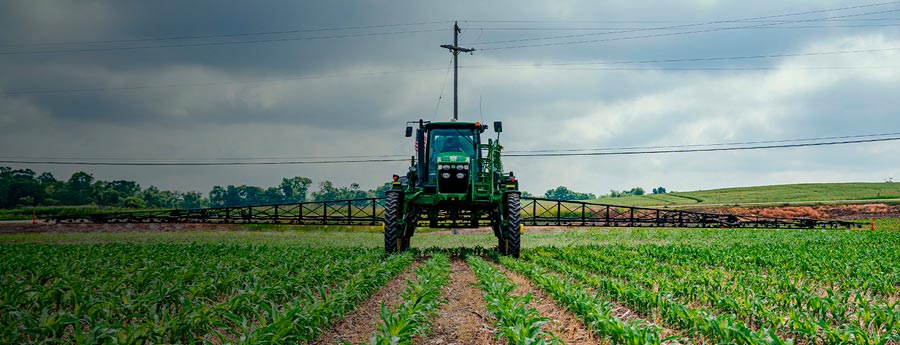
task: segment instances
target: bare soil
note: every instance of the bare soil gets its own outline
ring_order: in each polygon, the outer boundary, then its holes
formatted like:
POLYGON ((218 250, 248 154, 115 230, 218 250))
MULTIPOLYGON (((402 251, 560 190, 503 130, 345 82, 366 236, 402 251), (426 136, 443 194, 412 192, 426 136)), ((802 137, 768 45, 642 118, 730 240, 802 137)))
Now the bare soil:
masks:
POLYGON ((407 282, 415 279, 414 268, 421 264, 417 262, 409 267, 406 271, 394 278, 364 301, 357 305, 356 309, 349 313, 329 330, 321 335, 319 339, 309 344, 340 344, 347 342, 355 344, 368 343, 369 338, 376 329, 377 325, 381 323, 380 314, 382 302, 391 311, 402 303, 399 295, 407 288, 407 282))
POLYGON ((541 315, 552 320, 541 328, 546 332, 552 332, 567 344, 605 344, 610 342, 600 339, 589 330, 577 317, 558 305, 555 301, 542 291, 534 287, 526 278, 503 267, 492 263, 494 267, 505 273, 517 286, 515 293, 523 296, 531 292, 532 298, 528 306, 536 309, 541 315))
POLYGON ((900 217, 900 206, 880 203, 874 204, 830 205, 792 206, 760 207, 722 207, 710 209, 696 209, 700 211, 714 213, 721 213, 756 216, 774 218, 807 218, 821 220, 850 220, 872 218, 896 218, 900 217))
POLYGON ((453 260, 451 264, 451 282, 444 289, 444 296, 448 302, 437 309, 437 316, 433 321, 429 334, 423 339, 415 339, 416 344, 496 344, 493 322, 486 309, 483 293, 476 284, 476 277, 467 263, 461 260, 453 260))

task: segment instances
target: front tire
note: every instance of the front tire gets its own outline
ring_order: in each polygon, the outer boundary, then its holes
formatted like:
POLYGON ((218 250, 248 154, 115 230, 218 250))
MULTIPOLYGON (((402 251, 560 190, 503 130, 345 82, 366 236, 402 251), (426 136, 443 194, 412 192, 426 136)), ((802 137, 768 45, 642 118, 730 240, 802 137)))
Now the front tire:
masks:
POLYGON ((394 191, 388 191, 385 195, 384 218, 384 239, 385 251, 388 253, 396 253, 403 250, 402 232, 398 221, 401 217, 400 205, 402 198, 402 193, 394 191))
POLYGON ((520 214, 521 206, 519 192, 511 192, 506 194, 505 201, 505 207, 506 225, 501 225, 502 235, 500 243, 501 254, 518 258, 520 253, 521 235, 520 229, 521 221, 520 214))

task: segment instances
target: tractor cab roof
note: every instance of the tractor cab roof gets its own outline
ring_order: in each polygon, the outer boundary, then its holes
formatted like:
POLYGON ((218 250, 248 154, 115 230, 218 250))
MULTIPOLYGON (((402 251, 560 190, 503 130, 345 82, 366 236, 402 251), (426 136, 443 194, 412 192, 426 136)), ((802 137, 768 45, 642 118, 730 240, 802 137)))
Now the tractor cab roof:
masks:
POLYGON ((487 126, 483 125, 479 122, 471 123, 473 122, 430 122, 425 124, 425 130, 448 128, 467 129, 478 129, 481 133, 485 130, 487 126))

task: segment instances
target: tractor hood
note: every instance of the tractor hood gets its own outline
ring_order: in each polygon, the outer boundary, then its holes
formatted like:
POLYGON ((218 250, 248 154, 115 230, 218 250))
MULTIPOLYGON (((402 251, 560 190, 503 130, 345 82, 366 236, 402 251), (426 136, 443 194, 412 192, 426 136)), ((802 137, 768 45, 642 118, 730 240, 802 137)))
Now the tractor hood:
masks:
POLYGON ((439 192, 449 194, 466 194, 470 188, 470 173, 469 169, 470 165, 470 157, 462 152, 445 152, 438 155, 437 160, 437 170, 438 174, 437 179, 439 192))
POLYGON ((445 152, 439 154, 437 158, 437 164, 468 164, 470 161, 470 157, 466 153, 460 152, 445 152))

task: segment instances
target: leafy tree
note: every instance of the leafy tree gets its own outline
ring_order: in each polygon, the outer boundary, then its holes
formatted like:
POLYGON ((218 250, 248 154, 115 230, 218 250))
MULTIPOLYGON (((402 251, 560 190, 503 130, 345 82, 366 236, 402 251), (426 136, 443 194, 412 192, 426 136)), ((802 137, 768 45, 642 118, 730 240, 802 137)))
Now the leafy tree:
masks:
POLYGON ((591 193, 582 193, 573 191, 564 186, 560 186, 556 188, 546 191, 544 195, 545 198, 559 200, 585 200, 594 199, 597 197, 591 193))
POLYGON ((635 196, 645 195, 645 191, 643 188, 639 187, 635 187, 631 189, 626 191, 622 191, 610 190, 610 192, 609 196, 614 198, 618 197, 635 196))
POLYGON ((200 208, 205 206, 204 200, 201 193, 196 191, 186 192, 187 193, 182 194, 181 201, 179 205, 181 209, 193 209, 200 208))
POLYGON ((653 194, 666 194, 667 192, 665 188, 663 187, 656 187, 658 188, 653 188, 652 193, 653 194))
POLYGON ((312 196, 315 201, 325 201, 345 199, 367 198, 368 196, 367 191, 360 190, 360 186, 356 183, 352 183, 349 187, 335 187, 331 181, 326 180, 320 183, 320 189, 317 191, 312 193, 312 196))
POLYGON ((297 202, 304 202, 307 198, 308 189, 312 182, 309 178, 298 176, 291 178, 283 178, 282 182, 279 187, 284 199, 283 201, 288 203, 297 202))
POLYGON ((147 207, 146 202, 142 198, 135 196, 130 196, 121 200, 120 206, 127 208, 143 208, 147 207))
POLYGON ((212 190, 210 191, 209 196, 209 200, 210 206, 215 207, 221 207, 226 206, 225 196, 226 190, 220 186, 214 186, 212 190))
POLYGON ((63 202, 68 205, 84 205, 93 202, 92 198, 94 177, 90 174, 83 172, 76 172, 71 176, 66 185, 66 193, 63 202))
POLYGON ((29 206, 34 205, 42 201, 44 197, 44 192, 40 184, 35 178, 35 172, 29 169, 14 170, 7 167, 0 167, 0 207, 7 208, 15 207, 21 204, 29 206))

